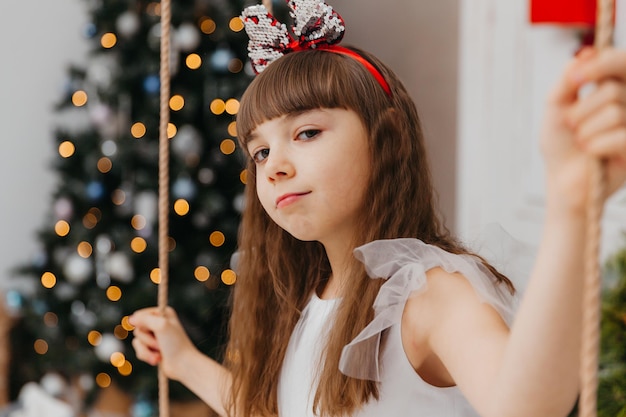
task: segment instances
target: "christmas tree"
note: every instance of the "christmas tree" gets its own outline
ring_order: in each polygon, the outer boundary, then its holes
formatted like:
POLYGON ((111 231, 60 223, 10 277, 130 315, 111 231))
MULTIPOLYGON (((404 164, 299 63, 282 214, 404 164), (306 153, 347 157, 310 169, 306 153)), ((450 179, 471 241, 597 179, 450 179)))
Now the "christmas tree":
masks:
MULTIPOLYGON (((127 316, 135 310, 155 304, 159 276, 157 255, 158 125, 159 119, 160 3, 148 0, 87 0, 91 21, 83 33, 92 46, 90 57, 83 67, 71 67, 57 109, 59 124, 53 138, 59 143, 53 166, 59 182, 52 196, 50 214, 37 236, 42 250, 16 274, 21 289, 8 292, 8 305, 19 314, 12 336, 13 396, 21 384, 55 371, 78 382, 86 390, 116 384, 134 395, 152 399, 156 396, 156 370, 134 359, 127 316)), ((245 5, 239 0, 179 0, 172 2, 171 121, 167 134, 171 139, 171 188, 169 300, 200 350, 219 359, 224 345, 228 297, 236 276, 229 265, 235 246, 245 178, 241 157, 237 149, 235 119, 241 94, 253 76, 247 62, 247 40, 239 14, 245 5)), ((172 398, 185 398, 189 393, 181 387, 173 386, 172 398)))
POLYGON ((598 417, 621 417, 626 416, 626 247, 617 253, 609 262, 607 266, 606 281, 607 283, 603 297, 601 333, 601 348, 598 399, 598 417))

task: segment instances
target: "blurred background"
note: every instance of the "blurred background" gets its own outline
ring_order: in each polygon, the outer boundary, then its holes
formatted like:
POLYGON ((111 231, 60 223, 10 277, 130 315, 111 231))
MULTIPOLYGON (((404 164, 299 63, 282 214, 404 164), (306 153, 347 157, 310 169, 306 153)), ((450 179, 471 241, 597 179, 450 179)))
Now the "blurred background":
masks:
MULTIPOLYGON (((0 404, 6 404, 7 415, 25 407, 19 392, 33 404, 55 399, 60 412, 144 416, 156 415, 154 372, 132 358, 125 317, 137 308, 156 303, 156 150, 158 115, 158 79, 159 3, 145 0, 60 0, 38 4, 6 0, 0 19, 0 41, 2 46, 0 119, 4 146, 0 156, 0 286, 7 312, 0 328, 13 328, 0 351, 0 404)), ((543 175, 536 143, 545 95, 569 58, 589 39, 590 31, 581 25, 531 21, 530 5, 550 2, 520 0, 360 1, 335 0, 332 4, 348 23, 344 42, 373 52, 393 68, 413 95, 423 122, 442 213, 451 229, 471 245, 510 234, 514 250, 532 254, 542 225, 543 175), (492 234, 494 223, 507 232, 492 234)), ((252 76, 246 63, 246 37, 237 16, 249 0, 182 0, 173 2, 172 170, 172 304, 180 310, 191 337, 209 354, 220 358, 228 295, 237 278, 230 265, 245 179, 236 149, 234 120, 240 95, 252 76)), ((602 257, 607 266, 607 317, 605 369, 622 369, 611 374, 606 404, 626 403, 624 335, 626 295, 623 290, 626 200, 623 192, 614 197, 606 211, 602 257)), ((199 407, 178 412, 188 415, 208 414, 184 388, 173 386, 173 398, 181 405, 199 407)), ((626 46, 626 0, 618 0, 616 42, 626 46)), ((276 1, 277 15, 284 2, 276 1)))

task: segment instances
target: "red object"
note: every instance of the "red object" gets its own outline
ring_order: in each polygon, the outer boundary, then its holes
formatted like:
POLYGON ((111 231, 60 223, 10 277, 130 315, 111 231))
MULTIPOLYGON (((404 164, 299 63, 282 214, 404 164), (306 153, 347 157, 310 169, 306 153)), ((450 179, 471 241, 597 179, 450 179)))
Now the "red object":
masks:
POLYGON ((531 23, 549 23, 580 26, 591 26, 595 25, 596 19, 596 6, 597 0, 531 0, 530 13, 531 23))

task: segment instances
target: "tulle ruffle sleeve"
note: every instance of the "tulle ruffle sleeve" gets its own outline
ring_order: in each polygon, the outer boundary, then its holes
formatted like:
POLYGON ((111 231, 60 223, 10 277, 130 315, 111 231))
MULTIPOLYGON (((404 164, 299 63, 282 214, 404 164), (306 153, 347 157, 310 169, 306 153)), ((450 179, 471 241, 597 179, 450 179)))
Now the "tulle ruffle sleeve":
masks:
POLYGON ((471 283, 481 301, 490 304, 502 317, 510 327, 518 302, 517 296, 511 294, 505 285, 497 283, 495 276, 474 256, 452 254, 432 245, 428 245, 417 239, 395 239, 374 241, 355 249, 355 257, 365 265, 367 274, 372 278, 383 278, 387 281, 382 285, 374 304, 375 315, 373 320, 347 345, 343 349, 339 365, 340 371, 348 376, 360 379, 380 381, 379 353, 381 342, 382 332, 395 324, 400 323, 404 307, 408 299, 427 289, 426 271, 438 266, 450 273, 460 273, 471 283))

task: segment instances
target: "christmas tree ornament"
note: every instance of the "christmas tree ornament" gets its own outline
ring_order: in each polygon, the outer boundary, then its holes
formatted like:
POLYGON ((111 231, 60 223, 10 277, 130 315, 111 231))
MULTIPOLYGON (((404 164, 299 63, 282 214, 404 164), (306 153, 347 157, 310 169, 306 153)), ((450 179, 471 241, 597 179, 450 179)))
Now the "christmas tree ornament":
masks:
POLYGON ((202 150, 202 138, 197 129, 190 125, 186 124, 179 128, 176 136, 171 140, 171 149, 174 155, 175 155, 184 161, 190 157, 201 155, 202 150))
POLYGON ((99 344, 94 347, 94 352, 100 361, 107 363, 110 361, 112 355, 117 352, 124 352, 124 347, 123 343, 112 334, 110 333, 103 334, 99 344))
POLYGON ((91 260, 84 258, 77 254, 72 254, 67 259, 63 268, 64 275, 69 283, 76 285, 81 285, 87 281, 93 272, 93 265, 91 260))
POLYGON ((182 23, 175 32, 174 37, 175 43, 178 49, 184 52, 190 52, 195 50, 199 46, 201 38, 200 33, 196 26, 190 23, 182 23))
POLYGON ((73 215, 73 205, 69 198, 61 197, 54 203, 54 210, 55 216, 57 220, 70 220, 73 215))
POLYGON ((190 200, 194 199, 197 193, 197 189, 191 179, 187 177, 179 178, 173 183, 172 190, 172 196, 177 199, 181 199, 190 200))
POLYGON ((145 191, 138 193, 134 200, 134 209, 136 214, 143 216, 147 224, 151 225, 155 223, 157 219, 157 204, 158 198, 157 194, 151 191, 145 191))
POLYGON ((135 12, 131 11, 126 11, 119 16, 116 21, 116 26, 118 33, 122 36, 126 38, 130 38, 136 34, 139 30, 141 24, 139 16, 135 12))
POLYGON ((133 281, 134 277, 134 273, 132 264, 127 254, 117 251, 108 256, 105 262, 105 268, 108 274, 114 279, 123 283, 129 283, 133 281))
POLYGON ((211 68, 215 71, 219 73, 227 73, 229 70, 229 65, 234 56, 233 52, 227 47, 222 46, 217 48, 210 58, 210 62, 211 68))

